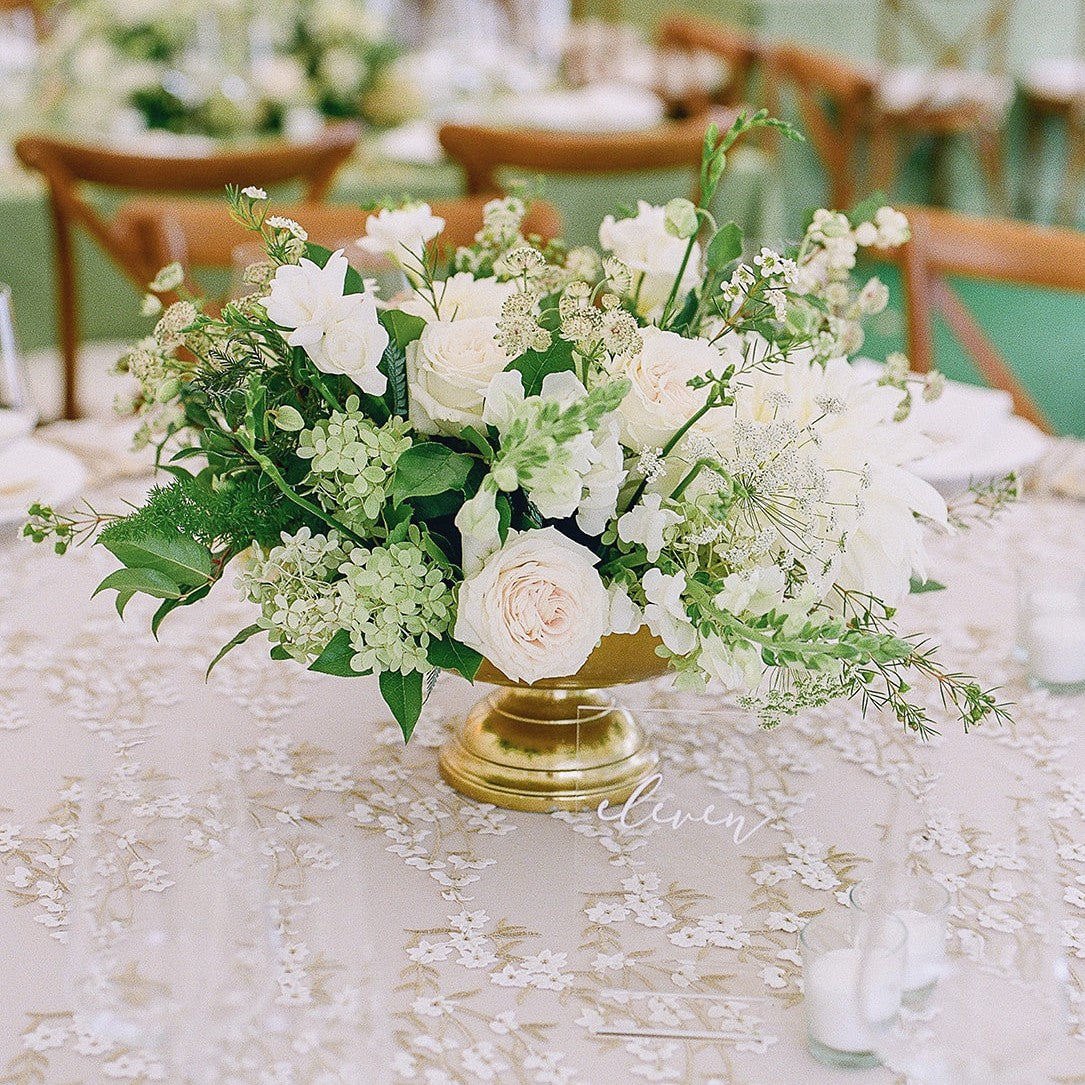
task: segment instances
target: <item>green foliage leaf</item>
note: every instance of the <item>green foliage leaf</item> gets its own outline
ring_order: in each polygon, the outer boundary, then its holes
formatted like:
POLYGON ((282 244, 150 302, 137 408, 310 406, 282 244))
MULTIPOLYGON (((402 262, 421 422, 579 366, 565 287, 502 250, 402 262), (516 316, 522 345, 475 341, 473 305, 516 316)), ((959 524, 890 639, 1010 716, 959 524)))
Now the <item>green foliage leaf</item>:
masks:
POLYGON ((521 373, 523 381, 525 397, 539 395, 546 376, 554 372, 575 371, 572 344, 564 340, 555 338, 549 348, 544 352, 529 350, 506 366, 506 371, 515 370, 521 373))
POLYGON ((355 652, 351 644, 349 630, 341 629, 334 635, 314 662, 309 666, 309 670, 341 677, 358 677, 365 673, 354 670, 350 665, 355 652))
POLYGON ((128 568, 155 571, 161 573, 177 586, 192 587, 203 583, 211 577, 214 568, 211 554, 207 547, 175 532, 169 535, 165 534, 126 538, 102 537, 103 545, 128 568))
POLYGON ((413 671, 406 675, 389 671, 379 674, 379 686, 384 699, 401 729, 405 742, 409 741, 421 713, 423 701, 423 674, 418 671, 413 671))
POLYGON ((387 309, 379 313, 379 319, 387 331, 391 341, 400 349, 405 351, 408 344, 418 339, 422 333, 426 322, 420 317, 395 309, 387 309))
POLYGON ((474 462, 471 457, 454 451, 443 444, 431 441, 413 445, 402 454, 397 461, 392 483, 393 504, 397 505, 407 498, 437 495, 450 490, 463 490, 474 462))
POLYGON ((872 221, 877 211, 882 207, 886 205, 888 201, 885 192, 876 191, 857 204, 847 215, 852 226, 856 226, 864 222, 872 221))
POLYGON ((946 590, 946 585, 935 580, 929 579, 923 580, 914 576, 910 580, 910 594, 919 594, 946 590))
POLYGON ((210 591, 212 585, 210 581, 201 587, 187 593, 180 599, 165 599, 152 617, 151 624, 151 632, 157 640, 159 627, 166 616, 178 607, 190 605, 205 597, 210 591))
POLYGON ((390 340, 382 359, 387 376, 392 400, 392 413, 404 419, 408 417, 409 402, 405 352, 394 341, 390 340))
POLYGON ((253 623, 241 630, 222 647, 210 662, 205 673, 205 678, 209 676, 214 667, 226 654, 258 633, 265 630, 259 624, 253 623))
POLYGON ((178 584, 165 574, 157 570, 148 568, 124 568, 115 571, 104 579, 92 593, 97 596, 102 590, 113 589, 122 594, 130 595, 138 591, 157 598, 170 599, 179 597, 183 592, 178 584))
POLYGON ((427 655, 428 660, 432 666, 443 669, 456 671, 469 681, 473 681, 484 658, 481 654, 449 636, 439 641, 431 641, 427 655))
POLYGON ((459 435, 461 439, 475 447, 483 458, 484 462, 490 463, 494 456, 494 450, 484 436, 474 426, 465 426, 460 430, 459 435))
POLYGON ((128 603, 131 599, 136 594, 135 590, 128 590, 126 591, 119 591, 115 600, 115 605, 119 616, 123 619, 125 609, 128 603))
POLYGON ((499 517, 498 530, 499 538, 502 544, 506 542, 512 518, 512 509, 511 502, 507 494, 503 493, 498 493, 496 497, 495 502, 499 517))
POLYGON ((706 256, 707 266, 710 271, 722 271, 728 264, 742 256, 743 237, 742 230, 735 221, 730 221, 720 228, 713 237, 709 244, 706 256))

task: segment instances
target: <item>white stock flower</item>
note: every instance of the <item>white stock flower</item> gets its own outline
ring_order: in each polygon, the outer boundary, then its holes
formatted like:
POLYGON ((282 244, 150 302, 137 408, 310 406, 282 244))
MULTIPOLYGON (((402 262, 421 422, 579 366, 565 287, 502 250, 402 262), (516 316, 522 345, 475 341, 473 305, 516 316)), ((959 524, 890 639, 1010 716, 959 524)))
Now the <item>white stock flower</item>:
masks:
POLYGON ((396 308, 428 321, 439 318, 444 321, 459 321, 488 316, 496 321, 501 315, 502 305, 517 289, 517 284, 511 281, 501 282, 494 278, 476 278, 468 272, 459 272, 434 285, 435 301, 429 294, 415 290, 407 297, 396 303, 396 308))
MULTIPOLYGON (((676 235, 667 229, 667 209, 639 201, 636 216, 619 220, 609 215, 604 218, 599 231, 600 244, 630 268, 634 274, 630 293, 636 297, 637 311, 650 319, 660 316, 677 276, 689 241, 676 235)), ((700 281, 701 250, 699 244, 695 242, 676 296, 679 301, 700 281)))
POLYGON ((679 514, 671 510, 660 508, 662 497, 659 493, 647 493, 637 505, 627 511, 617 522, 618 537, 623 541, 643 544, 647 551, 647 557, 650 562, 655 562, 659 557, 664 544, 664 534, 667 528, 679 522, 682 518, 679 514))
POLYGON ((510 679, 530 683, 545 678, 569 676, 580 670, 608 628, 610 601, 595 566, 599 559, 588 549, 562 535, 555 527, 510 533, 505 545, 488 559, 480 572, 465 579, 460 589, 454 637, 480 652, 510 679))
POLYGON ((642 612, 631 599, 626 588, 621 584, 616 582, 608 589, 609 605, 609 613, 608 626, 610 632, 618 634, 631 634, 636 632, 644 625, 644 617, 642 612))
POLYGON ((476 494, 462 505, 455 518, 455 524, 461 535, 462 551, 462 566, 465 577, 471 577, 480 572, 485 562, 501 546, 499 533, 500 519, 496 504, 496 488, 484 482, 476 494))
POLYGON ((426 245, 444 229, 445 220, 433 214, 427 202, 398 209, 382 209, 378 214, 369 216, 366 223, 366 234, 356 241, 360 248, 374 255, 387 255, 402 267, 406 260, 412 269, 416 269, 423 256, 426 245))
POLYGON ((413 424, 423 433, 455 433, 467 425, 482 422, 484 396, 492 379, 504 369, 508 359, 495 339, 496 321, 490 317, 475 317, 461 320, 433 320, 426 324, 419 338, 407 345, 406 360, 410 397, 410 417, 413 424))
POLYGON ((761 565, 747 571, 732 573, 723 580, 723 588, 714 599, 715 604, 722 610, 735 615, 749 614, 756 617, 764 615, 782 604, 785 587, 785 575, 777 565, 761 565))
POLYGON ((661 639, 666 647, 675 655, 684 656, 693 650, 697 641, 697 634, 686 612, 682 597, 686 584, 685 573, 665 574, 653 567, 643 576, 642 583, 647 601, 644 611, 644 618, 652 633, 661 639))
MULTIPOLYGON (((632 386, 618 408, 622 423, 622 439, 627 446, 634 449, 664 447, 675 433, 706 401, 708 390, 689 388, 689 379, 724 370, 726 362, 717 346, 699 338, 687 339, 673 332, 648 327, 641 330, 642 348, 637 354, 616 358, 613 370, 614 378, 628 378, 632 386)), ((704 431, 712 424, 711 411, 699 428, 704 431)))
POLYGON ((766 668, 759 650, 753 645, 745 644, 732 647, 716 636, 709 636, 702 640, 698 663, 708 677, 717 680, 728 690, 752 691, 758 686, 766 668))
POLYGON ((370 292, 347 295, 343 293, 348 263, 340 250, 330 256, 324 269, 304 257, 297 265, 282 265, 277 270, 267 297, 262 300, 269 318, 283 328, 292 329, 285 340, 292 346, 301 346, 319 370, 326 373, 347 375, 365 392, 376 395, 384 393, 388 381, 378 367, 388 342, 388 334, 378 320, 374 294, 370 292))

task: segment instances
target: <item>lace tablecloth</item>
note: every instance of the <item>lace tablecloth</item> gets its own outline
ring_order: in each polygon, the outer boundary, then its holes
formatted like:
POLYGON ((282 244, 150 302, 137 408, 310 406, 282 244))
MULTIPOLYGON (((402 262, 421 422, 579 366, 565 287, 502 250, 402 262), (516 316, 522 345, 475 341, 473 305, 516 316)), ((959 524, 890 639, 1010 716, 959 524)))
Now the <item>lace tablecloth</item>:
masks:
MULTIPOLYGON (((1085 506, 1037 499, 960 538, 936 543, 930 573, 951 589, 910 599, 902 625, 934 632, 949 665, 972 671, 1016 701, 1016 725, 965 734, 947 718, 942 735, 923 747, 890 721, 862 717, 854 704, 829 706, 768 733, 720 698, 677 695, 660 685, 634 690, 662 751, 668 810, 743 815, 743 826, 647 825, 629 832, 595 814, 517 815, 466 801, 439 782, 435 753, 448 725, 478 694, 459 679, 442 679, 407 750, 369 682, 324 678, 269 659, 255 640, 234 651, 203 681, 213 651, 250 619, 223 585, 218 600, 169 617, 156 644, 136 600, 121 623, 105 594, 91 600, 91 589, 112 567, 111 555, 93 547, 57 559, 48 549, 9 543, 0 554, 0 863, 3 982, 0 998, 0 1081, 8 1085, 155 1081, 153 1063, 92 1036, 72 1014, 65 973, 79 779, 102 754, 136 779, 151 770, 197 780, 217 755, 238 751, 253 815, 273 839, 303 824, 320 839, 310 848, 272 849, 283 936, 279 985, 282 1000, 318 1011, 350 983, 359 962, 345 946, 320 940, 333 912, 375 943, 394 1037, 396 1082, 600 1085, 631 1081, 744 1085, 843 1080, 847 1075, 816 1064, 806 1052, 796 931, 810 913, 842 908, 847 888, 870 868, 895 782, 910 792, 914 859, 952 890, 951 951, 966 954, 1014 920, 1014 905, 998 888, 1012 829, 1015 776, 1045 798, 1056 830, 1064 939, 1073 976, 1070 1034, 1049 1057, 1049 1081, 1078 1081, 1085 1059, 1085 700, 1029 691, 1011 657, 1015 566, 1037 567, 1081 556, 1085 506), (728 1042, 597 1036, 611 988, 716 999, 640 999, 644 1021, 658 1029, 681 1028, 690 1006, 709 1005, 728 1042)), ((184 797, 161 817, 187 817, 195 850, 207 827, 184 797)), ((882 1070, 850 1075, 850 1081, 886 1084, 893 1075, 882 1070)), ((252 1083, 310 1081, 286 1071, 252 1083)))

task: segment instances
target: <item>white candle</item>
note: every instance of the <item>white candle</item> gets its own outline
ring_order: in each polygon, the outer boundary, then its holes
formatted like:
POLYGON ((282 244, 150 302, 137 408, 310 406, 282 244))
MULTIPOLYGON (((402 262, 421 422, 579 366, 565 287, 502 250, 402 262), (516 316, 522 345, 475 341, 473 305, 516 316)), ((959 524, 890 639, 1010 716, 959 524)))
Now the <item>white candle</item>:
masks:
POLYGON ((904 991, 915 991, 926 987, 938 979, 945 967, 945 919, 943 913, 929 914, 910 908, 893 912, 906 928, 906 961, 903 979, 904 991))
MULTIPOLYGON (((841 1052, 866 1053, 873 1048, 873 1038, 860 1012, 858 985, 860 954, 859 948, 851 947, 828 951, 816 957, 810 964, 804 976, 804 994, 809 1034, 815 1040, 825 1046, 841 1052)), ((890 1019, 899 1004, 888 989, 884 992, 886 1004, 883 1012, 881 992, 876 992, 877 1006, 872 1007, 876 1019, 890 1019)))
POLYGON ((1075 605, 1067 602, 1033 614, 1028 625, 1025 638, 1031 675, 1040 682, 1051 685, 1070 685, 1085 681, 1085 609, 1078 598, 1070 596, 1075 605))

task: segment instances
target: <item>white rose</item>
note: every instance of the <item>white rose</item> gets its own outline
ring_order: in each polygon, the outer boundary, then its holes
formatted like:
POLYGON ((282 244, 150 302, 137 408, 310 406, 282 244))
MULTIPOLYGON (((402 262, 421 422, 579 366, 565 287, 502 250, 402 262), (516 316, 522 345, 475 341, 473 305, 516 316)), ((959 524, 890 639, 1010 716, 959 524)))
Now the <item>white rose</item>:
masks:
POLYGON ((410 398, 410 420, 423 433, 456 433, 466 425, 481 423, 483 415, 484 397, 491 380, 506 367, 507 361, 504 351, 495 341, 496 321, 485 316, 468 319, 432 321, 426 324, 420 337, 407 346, 406 359, 410 398))
POLYGON ((495 278, 476 278, 468 272, 458 272, 442 282, 435 284, 435 300, 429 294, 416 291, 396 304, 397 308, 428 321, 437 318, 447 321, 472 319, 479 317, 500 318, 503 302, 517 290, 517 284, 513 281, 500 282, 495 278))
POLYGON ((609 627, 610 600, 595 567, 599 559, 591 551, 561 534, 556 528, 549 527, 520 533, 511 531, 505 545, 489 559, 479 574, 464 580, 459 591, 457 622, 454 631, 455 638, 480 652, 510 679, 530 683, 543 679, 572 675, 579 671, 609 627))
POLYGON ((445 220, 433 215, 429 204, 423 203, 397 209, 382 209, 378 214, 369 216, 366 223, 366 235, 358 239, 357 245, 373 255, 386 255, 402 267, 405 261, 413 268, 417 267, 424 254, 426 245, 444 229, 445 220))
MULTIPOLYGON (((634 273, 631 293, 637 298, 637 311, 650 319, 660 316, 677 277, 689 240, 677 237, 666 229, 666 209, 638 200, 638 214, 618 221, 608 214, 600 225, 599 237, 602 247, 623 261, 634 273)), ((700 281, 701 250, 699 244, 695 242, 675 298, 679 300, 700 281)))
POLYGON ((348 375, 362 390, 375 395, 383 394, 387 381, 378 367, 388 342, 388 334, 378 320, 374 294, 370 293, 343 295, 348 262, 340 250, 330 256, 324 268, 305 258, 296 265, 281 265, 270 285, 270 293, 262 302, 270 319, 281 327, 292 330, 285 338, 289 345, 302 347, 318 369, 327 373, 348 375))
MULTIPOLYGON (((676 333, 646 326, 641 332, 643 346, 639 354, 616 359, 614 378, 628 378, 632 386, 617 409, 622 421, 622 441, 634 450, 663 447, 683 424, 705 404, 708 389, 689 387, 690 379, 711 372, 719 373, 728 362, 716 346, 703 339, 686 339, 676 333)), ((711 426, 711 411, 699 429, 705 431, 711 426)))

